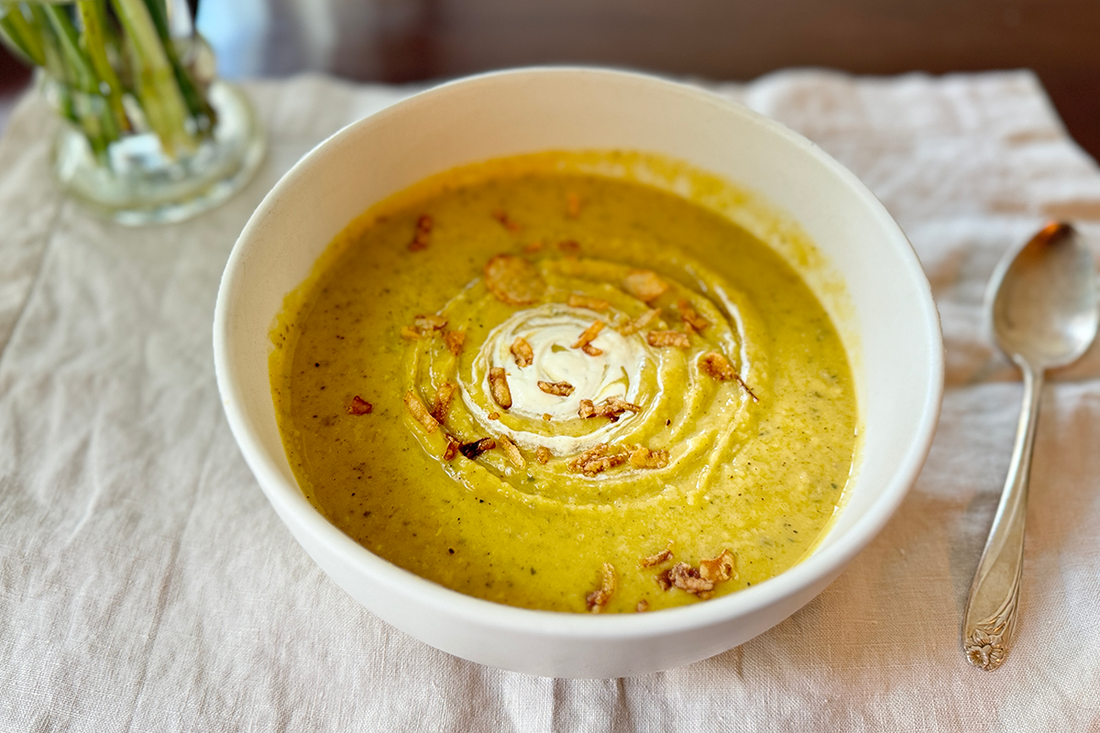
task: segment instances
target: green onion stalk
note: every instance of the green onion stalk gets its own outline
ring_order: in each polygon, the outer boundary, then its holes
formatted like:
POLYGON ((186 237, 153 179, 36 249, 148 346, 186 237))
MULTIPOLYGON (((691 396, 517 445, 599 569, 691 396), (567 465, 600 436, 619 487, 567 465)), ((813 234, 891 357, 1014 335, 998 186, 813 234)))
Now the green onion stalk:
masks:
POLYGON ((194 51, 204 42, 199 39, 173 37, 167 0, 70 0, 61 3, 42 0, 0 0, 0 40, 26 62, 44 69, 60 113, 83 131, 93 152, 106 164, 109 146, 129 134, 151 132, 157 136, 165 153, 172 158, 194 151, 213 130, 216 119, 206 94, 210 79, 202 79, 194 51))

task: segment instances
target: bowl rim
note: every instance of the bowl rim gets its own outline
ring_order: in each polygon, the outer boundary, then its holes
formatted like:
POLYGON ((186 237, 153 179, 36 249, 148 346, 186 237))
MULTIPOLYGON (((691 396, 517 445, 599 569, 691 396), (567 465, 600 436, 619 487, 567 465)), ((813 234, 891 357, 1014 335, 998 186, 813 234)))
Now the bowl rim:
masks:
POLYGON ((328 552, 342 556, 384 589, 398 589, 427 609, 472 625, 510 632, 576 639, 628 640, 671 635, 710 627, 767 608, 799 593, 820 579, 835 577, 885 526, 917 479, 932 444, 944 390, 944 356, 941 326, 930 285, 910 242, 884 206, 856 176, 811 141, 774 120, 705 89, 651 74, 600 67, 564 65, 513 68, 468 76, 425 89, 347 125, 317 144, 285 173, 259 204, 240 234, 228 258, 217 295, 213 331, 216 380, 230 428, 250 469, 285 523, 295 522, 328 552), (244 412, 240 377, 229 356, 229 302, 242 278, 241 265, 246 249, 254 246, 252 237, 280 199, 323 158, 366 128, 447 95, 460 94, 473 87, 522 79, 569 75, 608 78, 678 94, 738 116, 795 146, 825 168, 864 203, 882 229, 894 235, 882 242, 895 250, 915 291, 920 294, 921 329, 929 343, 928 388, 910 443, 888 480, 860 517, 839 536, 823 535, 831 541, 779 575, 740 591, 699 603, 663 610, 658 614, 585 614, 514 607, 470 596, 428 580, 370 552, 333 525, 308 501, 296 482, 288 483, 252 431, 254 420, 244 412))

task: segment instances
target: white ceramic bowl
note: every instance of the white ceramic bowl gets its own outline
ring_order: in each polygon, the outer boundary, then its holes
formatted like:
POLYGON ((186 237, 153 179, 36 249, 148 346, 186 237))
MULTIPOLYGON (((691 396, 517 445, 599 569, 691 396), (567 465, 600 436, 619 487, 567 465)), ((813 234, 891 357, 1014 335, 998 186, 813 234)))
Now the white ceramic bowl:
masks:
MULTIPOLYGON (((377 616, 434 647, 483 664, 540 675, 567 677, 629 676, 683 665, 731 649, 779 623, 822 591, 880 531, 915 480, 932 441, 942 393, 943 353, 938 317, 925 276, 905 236, 874 196, 849 172, 813 144, 775 122, 700 90, 641 75, 593 69, 543 68, 477 76, 434 88, 350 125, 310 152, 274 187, 248 222, 227 263, 217 302, 214 337, 217 378, 228 419, 243 454, 276 511, 305 550, 335 582, 377 616), (599 616, 524 610, 465 596, 416 576, 370 553, 330 524, 303 496, 289 467, 278 431, 268 378, 269 330, 286 294, 302 282, 319 254, 347 224, 371 205, 432 174, 472 162, 526 152, 615 148, 661 153, 748 187, 795 220, 815 243, 847 286, 848 308, 831 307, 852 359, 864 432, 862 466, 832 530, 811 556, 773 580, 708 602, 656 613, 599 616)), ((833 293, 818 292, 830 308, 833 293)))

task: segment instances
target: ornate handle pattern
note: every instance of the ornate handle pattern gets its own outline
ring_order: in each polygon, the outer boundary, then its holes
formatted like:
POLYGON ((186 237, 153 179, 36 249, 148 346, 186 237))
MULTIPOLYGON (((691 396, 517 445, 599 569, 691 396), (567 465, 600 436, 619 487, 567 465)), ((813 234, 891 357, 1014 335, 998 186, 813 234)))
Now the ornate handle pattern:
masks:
POLYGON ((1010 468, 990 533, 971 587, 962 625, 962 642, 969 661, 976 666, 988 671, 998 668, 1004 660, 1014 638, 1023 561, 1024 536, 1029 478, 1044 373, 1018 360, 1024 379, 1024 396, 1010 468))

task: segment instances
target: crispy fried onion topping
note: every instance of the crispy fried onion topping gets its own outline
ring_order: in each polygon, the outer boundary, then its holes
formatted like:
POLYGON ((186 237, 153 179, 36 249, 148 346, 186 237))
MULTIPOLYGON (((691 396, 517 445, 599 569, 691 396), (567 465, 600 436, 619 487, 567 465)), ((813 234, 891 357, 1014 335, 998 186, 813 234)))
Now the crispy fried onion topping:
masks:
POLYGON ((581 199, 576 193, 568 192, 566 197, 567 201, 566 216, 571 219, 575 219, 579 216, 581 209, 581 199))
POLYGON ((404 326, 401 330, 401 336, 406 339, 411 340, 418 340, 422 337, 431 337, 438 331, 444 328, 447 323, 447 319, 442 316, 434 314, 415 316, 413 327, 404 326))
POLYGON ((539 380, 537 383, 538 388, 543 392, 551 395, 567 397, 573 393, 574 388, 570 383, 563 381, 553 383, 539 380))
POLYGON ((484 269, 484 279, 487 288, 497 299, 509 305, 527 305, 533 303, 540 298, 545 290, 545 283, 535 266, 521 257, 507 254, 498 254, 489 260, 484 269))
POLYGON ((355 395, 349 404, 346 409, 347 413, 356 416, 368 414, 372 411, 374 405, 362 399, 359 395, 355 395))
POLYGON ((427 248, 430 241, 430 234, 433 227, 433 221, 430 215, 424 214, 418 218, 414 237, 408 246, 409 251, 419 251, 427 248))
POLYGON ((613 565, 609 563, 603 563, 601 570, 602 575, 600 588, 586 595, 586 603, 588 610, 594 613, 599 613, 606 607, 616 589, 617 581, 615 570, 613 565))
POLYGON ((650 331, 646 337, 647 343, 651 346, 656 348, 665 347, 690 348, 690 341, 688 335, 682 332, 667 330, 669 331, 650 331))
POLYGON ((655 320, 661 313, 660 309, 654 308, 646 311, 633 320, 629 320, 625 323, 618 327, 619 333, 625 336, 631 335, 643 329, 655 320))
POLYGON ((458 449, 467 459, 474 460, 483 453, 496 447, 496 440, 490 437, 486 437, 460 445, 458 449))
POLYGON ((729 381, 735 379, 737 375, 732 365, 724 355, 716 352, 708 352, 700 357, 698 361, 699 368, 702 372, 715 379, 721 381, 729 381))
POLYGON ((644 569, 656 566, 665 563, 673 558, 672 548, 673 544, 670 540, 668 546, 663 550, 653 555, 644 557, 639 560, 639 567, 644 569))
POLYGON ((638 445, 632 451, 630 457, 631 465, 639 469, 659 469, 667 467, 669 460, 669 450, 654 450, 638 445))
POLYGON ((693 330, 697 332, 701 332, 709 325, 708 321, 696 312, 689 302, 685 298, 678 299, 677 307, 680 313, 681 318, 684 322, 686 327, 689 331, 693 330))
POLYGON ((656 299, 662 295, 669 289, 669 285, 665 282, 653 271, 645 270, 631 270, 623 279, 622 286, 625 291, 634 297, 648 303, 656 299))
POLYGON ((636 605, 635 611, 639 613, 647 612, 649 609, 649 602, 644 599, 638 601, 636 605))
POLYGON ((728 549, 724 549, 722 553, 714 558, 701 560, 699 570, 700 576, 705 580, 717 583, 737 577, 736 564, 736 555, 728 549))
POLYGON ((447 347, 454 356, 458 356, 462 352, 466 337, 466 330, 458 330, 456 331, 448 331, 444 333, 443 339, 447 347))
POLYGON ((516 443, 509 436, 503 435, 497 439, 497 444, 502 450, 509 461, 514 466, 521 469, 526 466, 526 461, 516 443))
POLYGON ((569 240, 558 241, 557 248, 567 257, 575 257, 580 251, 580 245, 575 241, 569 240))
POLYGON ((608 417, 612 422, 616 422, 623 413, 629 411, 638 414, 641 410, 640 406, 625 401, 612 395, 598 405, 594 404, 592 400, 581 399, 578 413, 581 418, 608 417))
POLYGON ((604 322, 597 320, 592 323, 578 338, 576 342, 572 345, 572 348, 580 348, 585 353, 590 356, 599 356, 604 352, 590 344, 605 326, 604 322))
POLYGON ((453 436, 445 432, 445 436, 447 444, 443 456, 443 460, 450 462, 456 457, 460 448, 460 442, 453 436))
POLYGON ((575 258, 575 256, 581 252, 581 245, 570 239, 564 239, 558 243, 558 250, 568 258, 575 258))
POLYGON ((546 464, 554 456, 550 449, 544 446, 539 446, 536 450, 536 460, 541 464, 546 464))
POLYGON ((444 317, 436 314, 431 314, 427 315, 417 315, 414 319, 414 326, 422 335, 430 335, 435 331, 440 330, 447 325, 448 320, 444 317))
POLYGON ((522 337, 517 337, 510 348, 510 352, 514 357, 516 365, 521 368, 529 366, 534 362, 534 353, 532 348, 528 342, 522 337))
POLYGON ((582 473, 587 476, 592 477, 606 470, 622 465, 628 460, 629 454, 620 446, 612 448, 606 443, 602 443, 582 453, 569 462, 568 467, 571 472, 582 473))
POLYGON ((492 212, 493 219, 495 219, 510 232, 516 233, 522 229, 521 225, 510 218, 506 212, 502 210, 496 210, 492 212))
POLYGON ((581 308, 597 311, 605 311, 611 306, 608 301, 601 299, 573 293, 568 296, 568 304, 570 307, 581 308))
POLYGON ((454 393, 457 389, 456 385, 450 382, 445 382, 439 386, 436 392, 433 405, 431 412, 432 417, 440 423, 444 423, 451 404, 454 393))
POLYGON ((719 381, 735 380, 754 402, 759 402, 758 398, 737 373, 726 357, 716 352, 709 352, 699 357, 698 364, 701 371, 719 381))
POLYGON ((737 577, 736 564, 736 555, 728 549, 724 549, 722 553, 714 558, 701 561, 698 569, 682 561, 657 576, 657 581, 661 588, 666 591, 673 587, 679 588, 702 599, 710 598, 717 584, 737 577))
POLYGON ((439 423, 432 415, 421 401, 411 389, 405 393, 404 400, 405 406, 414 419, 429 433, 434 432, 438 427, 439 423))
POLYGON ((489 380, 491 395, 498 405, 503 409, 508 410, 512 405, 512 398, 510 389, 508 385, 506 373, 504 369, 499 367, 492 367, 489 371, 489 380))

